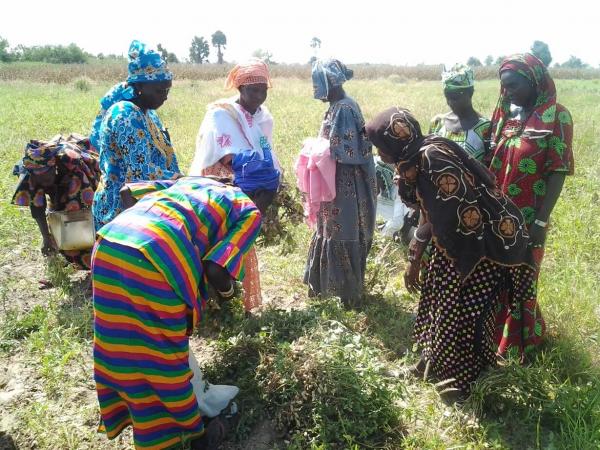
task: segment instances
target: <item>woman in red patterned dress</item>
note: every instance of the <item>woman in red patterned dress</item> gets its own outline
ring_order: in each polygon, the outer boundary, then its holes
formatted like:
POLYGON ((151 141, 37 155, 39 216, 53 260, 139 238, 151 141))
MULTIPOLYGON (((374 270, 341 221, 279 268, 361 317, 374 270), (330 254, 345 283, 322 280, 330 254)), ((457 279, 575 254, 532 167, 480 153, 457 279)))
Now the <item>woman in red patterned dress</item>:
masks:
MULTIPOLYGON (((544 247, 550 216, 562 189, 566 175, 573 174, 574 167, 572 147, 573 122, 569 111, 557 102, 555 85, 542 61, 529 53, 507 57, 500 66, 501 94, 492 118, 493 140, 492 144, 493 156, 490 168, 496 177, 498 186, 521 210, 530 235, 530 246, 537 268, 537 277, 544 253, 544 247)), ((541 342, 546 329, 535 295, 530 302, 518 304, 506 297, 497 310, 497 337, 499 353, 522 357, 541 342)))

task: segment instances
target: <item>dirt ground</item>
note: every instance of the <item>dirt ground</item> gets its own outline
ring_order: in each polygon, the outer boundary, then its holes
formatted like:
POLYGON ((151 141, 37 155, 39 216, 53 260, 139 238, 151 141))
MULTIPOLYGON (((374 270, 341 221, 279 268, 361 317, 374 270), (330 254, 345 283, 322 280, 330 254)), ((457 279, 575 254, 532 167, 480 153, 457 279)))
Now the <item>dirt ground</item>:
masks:
MULTIPOLYGON (((17 351, 12 354, 0 356, 0 450, 28 449, 37 447, 37 443, 3 430, 14 430, 20 409, 25 405, 40 401, 60 409, 60 405, 54 405, 42 388, 42 379, 25 353, 17 351)), ((46 283, 45 263, 42 257, 22 257, 25 249, 17 248, 13 250, 14 259, 0 267, 0 285, 4 286, 0 313, 4 314, 9 309, 17 309, 25 314, 30 311, 37 305, 45 306, 50 298, 58 294, 57 288, 46 283), (15 277, 15 272, 22 276, 15 277)), ((261 450, 286 447, 282 437, 275 429, 274 422, 265 419, 257 425, 246 441, 241 443, 225 442, 221 448, 225 450, 261 450)), ((72 406, 89 407, 97 402, 91 373, 92 357, 90 349, 72 370, 80 373, 70 375, 81 377, 84 381, 76 385, 69 393, 68 399, 72 406)), ((265 289, 262 308, 272 306, 287 310, 301 308, 305 306, 299 295, 287 298, 277 293, 276 289, 265 289)), ((195 336, 191 338, 190 345, 197 355, 200 365, 210 362, 215 353, 208 339, 195 336)), ((77 416, 78 407, 74 407, 61 412, 61 422, 80 426, 89 427, 92 431, 98 424, 77 416)), ((132 439, 130 430, 125 432, 109 446, 102 448, 127 449, 131 448, 132 439)), ((72 284, 84 286, 85 281, 85 272, 79 272, 71 275, 72 284)), ((91 297, 86 296, 84 301, 91 301, 91 297)), ((260 314, 259 308, 255 313, 260 314)))

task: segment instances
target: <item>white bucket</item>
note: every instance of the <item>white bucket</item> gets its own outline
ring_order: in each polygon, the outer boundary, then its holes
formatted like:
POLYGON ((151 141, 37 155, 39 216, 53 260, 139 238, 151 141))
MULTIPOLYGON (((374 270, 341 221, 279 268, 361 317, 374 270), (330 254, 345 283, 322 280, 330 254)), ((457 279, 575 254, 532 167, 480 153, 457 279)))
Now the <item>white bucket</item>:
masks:
POLYGON ((52 211, 47 214, 47 218, 49 227, 59 250, 82 250, 92 248, 94 244, 96 235, 93 223, 92 213, 90 209, 83 210, 66 212, 67 211, 52 211))

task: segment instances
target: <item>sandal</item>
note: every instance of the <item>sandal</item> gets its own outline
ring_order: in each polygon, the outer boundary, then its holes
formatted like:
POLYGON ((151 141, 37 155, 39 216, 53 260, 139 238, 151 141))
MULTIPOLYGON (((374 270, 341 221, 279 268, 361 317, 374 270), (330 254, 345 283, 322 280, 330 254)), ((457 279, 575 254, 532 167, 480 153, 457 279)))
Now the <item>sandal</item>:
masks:
POLYGON ((198 439, 192 440, 191 445, 191 450, 208 450, 217 448, 223 441, 225 437, 230 431, 236 427, 239 422, 240 416, 237 403, 232 400, 227 407, 217 416, 213 418, 204 418, 205 422, 205 433, 198 439))
POLYGON ((204 433, 201 437, 191 441, 191 450, 209 450, 216 449, 223 441, 226 435, 228 427, 225 420, 218 416, 212 419, 211 419, 205 427, 204 433))

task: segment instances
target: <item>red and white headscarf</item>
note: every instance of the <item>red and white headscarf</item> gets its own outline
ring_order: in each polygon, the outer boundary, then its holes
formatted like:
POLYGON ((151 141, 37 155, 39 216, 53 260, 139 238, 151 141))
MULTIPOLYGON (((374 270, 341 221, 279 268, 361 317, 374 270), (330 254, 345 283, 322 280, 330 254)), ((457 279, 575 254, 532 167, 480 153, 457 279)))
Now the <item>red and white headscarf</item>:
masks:
POLYGON ((267 64, 259 59, 253 59, 248 62, 236 65, 228 74, 225 84, 225 88, 228 89, 239 88, 240 86, 247 85, 265 83, 270 89, 272 86, 271 80, 267 64))

